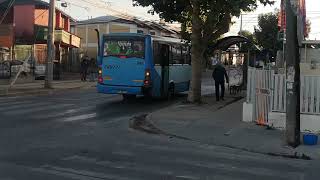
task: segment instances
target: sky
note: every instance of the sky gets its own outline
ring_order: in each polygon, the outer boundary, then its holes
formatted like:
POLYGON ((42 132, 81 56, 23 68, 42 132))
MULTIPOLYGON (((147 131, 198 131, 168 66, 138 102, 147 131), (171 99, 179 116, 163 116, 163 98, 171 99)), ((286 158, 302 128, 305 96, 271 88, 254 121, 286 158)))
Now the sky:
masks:
MULTIPOLYGON (((61 8, 73 17, 78 20, 89 19, 87 18, 110 14, 108 15, 127 14, 133 16, 139 17, 146 20, 159 20, 159 15, 152 15, 147 12, 150 8, 136 7, 132 7, 132 0, 59 0, 57 3, 58 8, 62 2, 68 2, 68 8, 61 8)), ((311 32, 309 38, 313 40, 315 39, 320 40, 320 0, 306 0, 307 17, 311 22, 311 32)), ((277 8, 278 10, 280 7, 280 0, 276 0, 276 3, 272 6, 267 6, 259 5, 256 11, 249 13, 245 13, 243 16, 243 30, 248 30, 252 32, 254 31, 254 26, 256 26, 258 21, 258 14, 272 12, 277 8)), ((235 22, 230 29, 230 32, 225 35, 234 35, 238 33, 240 29, 240 18, 234 18, 233 21, 235 22)))

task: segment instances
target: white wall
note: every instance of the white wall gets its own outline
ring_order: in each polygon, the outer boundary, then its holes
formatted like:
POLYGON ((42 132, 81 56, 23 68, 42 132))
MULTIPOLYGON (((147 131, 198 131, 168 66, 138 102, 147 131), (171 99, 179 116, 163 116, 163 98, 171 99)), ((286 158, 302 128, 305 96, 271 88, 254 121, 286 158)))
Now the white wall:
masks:
POLYGON ((311 115, 301 114, 301 119, 300 126, 301 132, 312 131, 310 132, 319 133, 320 131, 320 116, 318 115, 311 115))
POLYGON ((315 76, 320 75, 320 63, 315 64, 315 66, 314 66, 310 63, 300 63, 300 69, 301 75, 310 75, 315 76))
MULTIPOLYGON (((320 131, 320 115, 315 115, 301 114, 300 117, 300 128, 301 132, 308 132, 319 133, 320 131)), ((269 120, 268 125, 277 129, 285 130, 286 126, 286 115, 285 113, 271 112, 269 114, 269 120)))
POLYGON ((305 49, 306 48, 301 48, 300 51, 301 58, 301 62, 305 63, 309 63, 313 61, 320 63, 320 49, 315 49, 307 48, 307 52, 305 49), (306 56, 307 53, 307 58, 306 56))

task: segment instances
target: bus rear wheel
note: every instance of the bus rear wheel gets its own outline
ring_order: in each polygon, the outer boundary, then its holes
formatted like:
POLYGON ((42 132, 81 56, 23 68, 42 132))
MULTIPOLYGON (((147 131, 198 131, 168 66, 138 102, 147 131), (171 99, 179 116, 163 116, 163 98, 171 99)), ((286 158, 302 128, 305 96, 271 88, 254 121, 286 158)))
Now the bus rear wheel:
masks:
POLYGON ((173 83, 172 82, 169 86, 168 95, 168 100, 172 100, 175 96, 175 87, 173 83))
POLYGON ((136 99, 136 95, 128 94, 122 94, 123 98, 123 101, 131 101, 136 99))

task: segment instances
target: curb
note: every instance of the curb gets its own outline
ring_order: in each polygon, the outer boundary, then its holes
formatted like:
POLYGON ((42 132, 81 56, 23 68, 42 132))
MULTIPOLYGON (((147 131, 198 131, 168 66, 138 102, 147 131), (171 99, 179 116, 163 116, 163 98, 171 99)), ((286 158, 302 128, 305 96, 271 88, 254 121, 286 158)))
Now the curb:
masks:
POLYGON ((145 114, 141 115, 135 116, 129 120, 129 127, 136 130, 144 132, 149 134, 160 135, 167 136, 165 137, 171 138, 175 138, 192 142, 204 145, 208 145, 215 146, 224 147, 232 149, 235 149, 248 152, 253 153, 271 156, 292 159, 309 160, 313 160, 311 157, 303 153, 296 152, 296 151, 292 153, 280 153, 268 152, 256 151, 256 150, 239 147, 225 144, 213 143, 206 143, 202 142, 199 140, 195 140, 190 138, 169 133, 155 126, 150 117, 152 115, 150 114, 145 114))

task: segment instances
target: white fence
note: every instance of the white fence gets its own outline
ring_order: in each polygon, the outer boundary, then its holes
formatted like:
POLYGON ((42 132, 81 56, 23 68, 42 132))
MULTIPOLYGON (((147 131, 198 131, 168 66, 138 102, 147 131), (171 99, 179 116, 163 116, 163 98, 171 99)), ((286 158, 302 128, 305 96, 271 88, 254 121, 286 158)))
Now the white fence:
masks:
POLYGON ((276 112, 286 112, 286 78, 285 74, 274 74, 271 80, 272 82, 272 87, 271 106, 271 111, 276 112))
POLYGON ((301 81, 300 100, 300 109, 301 113, 306 114, 320 114, 320 76, 301 76, 301 81))
MULTIPOLYGON (((262 124, 264 125, 268 123, 268 116, 269 112, 273 112, 286 113, 286 78, 285 74, 274 74, 274 70, 263 70, 252 68, 248 68, 247 103, 252 104, 252 108, 253 118, 258 124, 262 124)), ((301 114, 316 115, 320 115, 320 76, 311 76, 301 75, 300 96, 300 110, 301 114)))
POLYGON ((247 103, 254 103, 255 99, 255 94, 256 90, 255 87, 256 81, 255 83, 256 79, 256 69, 254 68, 250 68, 248 69, 247 86, 247 103))

